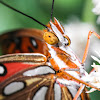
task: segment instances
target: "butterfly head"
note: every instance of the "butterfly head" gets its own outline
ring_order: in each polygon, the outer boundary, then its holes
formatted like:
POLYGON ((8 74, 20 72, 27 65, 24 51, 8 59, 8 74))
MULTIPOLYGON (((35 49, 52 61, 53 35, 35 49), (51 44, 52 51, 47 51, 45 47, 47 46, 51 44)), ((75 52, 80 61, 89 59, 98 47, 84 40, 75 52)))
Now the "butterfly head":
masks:
POLYGON ((58 44, 62 45, 60 44, 67 46, 69 46, 71 42, 69 37, 66 35, 65 34, 64 28, 63 27, 56 18, 54 18, 54 22, 50 21, 50 23, 48 25, 48 30, 46 31, 45 32, 43 36, 43 38, 45 41, 47 43, 51 45, 54 45, 58 44))

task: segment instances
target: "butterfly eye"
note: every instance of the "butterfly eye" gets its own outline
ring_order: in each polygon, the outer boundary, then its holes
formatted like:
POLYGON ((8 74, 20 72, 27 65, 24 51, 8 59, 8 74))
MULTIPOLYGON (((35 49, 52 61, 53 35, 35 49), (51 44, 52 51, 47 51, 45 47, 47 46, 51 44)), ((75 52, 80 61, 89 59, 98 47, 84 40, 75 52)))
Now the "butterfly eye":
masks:
POLYGON ((58 40, 57 36, 53 33, 49 32, 45 32, 43 36, 43 37, 46 43, 47 42, 49 44, 53 45, 57 44, 59 40, 58 40))
POLYGON ((66 43, 64 44, 67 46, 69 46, 71 44, 71 40, 70 39, 67 35, 63 35, 65 39, 67 39, 66 43))

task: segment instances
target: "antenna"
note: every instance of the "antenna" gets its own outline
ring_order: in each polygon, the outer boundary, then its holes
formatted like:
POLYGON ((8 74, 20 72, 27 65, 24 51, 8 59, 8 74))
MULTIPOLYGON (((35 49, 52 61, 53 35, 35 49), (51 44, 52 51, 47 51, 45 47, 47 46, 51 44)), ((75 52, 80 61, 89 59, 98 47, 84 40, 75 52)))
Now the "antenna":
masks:
POLYGON ((52 1, 52 5, 51 14, 51 19, 49 20, 52 20, 53 11, 54 7, 54 0, 52 1))
POLYGON ((36 19, 20 11, 14 8, 7 4, 2 1, 0 1, 0 3, 13 10, 29 18, 33 20, 43 26, 48 29, 48 27, 36 19))

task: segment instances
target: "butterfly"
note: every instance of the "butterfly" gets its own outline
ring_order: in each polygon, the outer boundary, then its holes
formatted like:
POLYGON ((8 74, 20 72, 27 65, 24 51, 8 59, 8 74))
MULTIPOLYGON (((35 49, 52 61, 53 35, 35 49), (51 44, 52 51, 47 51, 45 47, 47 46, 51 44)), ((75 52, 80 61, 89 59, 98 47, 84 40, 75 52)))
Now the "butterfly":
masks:
MULTIPOLYGON (((55 17, 54 19, 54 23, 51 19, 48 25, 44 25, 40 22, 35 19, 35 21, 47 28, 42 31, 37 29, 20 29, 15 31, 9 32, 5 34, 0 36, 0 40, 1 48, 3 52, 3 54, 8 54, 6 55, 0 56, 0 100, 18 100, 16 99, 23 100, 90 100, 89 96, 85 92, 86 90, 85 85, 95 89, 100 90, 92 85, 81 80, 81 77, 86 75, 85 74, 84 66, 83 64, 86 58, 88 46, 89 44, 89 40, 88 40, 85 52, 83 58, 82 62, 78 59, 71 49, 70 46, 71 42, 70 38, 66 35, 63 27, 55 17)), ((10 8, 28 17, 30 17, 15 9, 1 1, 0 2, 1 3, 10 8)), ((96 35, 99 38, 98 34, 90 31, 88 36, 90 37, 92 33, 96 35)), ((54 1, 54 0, 53 0, 52 7, 53 10, 54 1)), ((51 15, 52 17, 52 13, 51 11, 51 15)))

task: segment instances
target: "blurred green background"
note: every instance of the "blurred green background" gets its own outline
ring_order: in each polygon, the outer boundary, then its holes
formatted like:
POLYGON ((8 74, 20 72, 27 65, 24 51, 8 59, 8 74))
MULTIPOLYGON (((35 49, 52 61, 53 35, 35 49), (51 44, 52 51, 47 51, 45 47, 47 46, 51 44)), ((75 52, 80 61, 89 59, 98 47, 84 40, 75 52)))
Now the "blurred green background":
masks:
MULTIPOLYGON (((54 11, 53 16, 55 17, 64 24, 67 24, 67 19, 68 19, 73 16, 73 15, 78 17, 81 21, 91 23, 94 25, 96 25, 96 16, 91 11, 93 7, 92 2, 91 0, 55 0, 54 9, 54 11)), ((3 0, 4 2, 21 11, 35 18, 40 21, 46 25, 49 22, 50 18, 51 8, 52 0, 3 0)), ((32 28, 43 29, 44 27, 35 22, 28 18, 6 7, 1 4, 0 5, 0 33, 2 34, 4 32, 21 28, 32 28)), ((95 92, 90 94, 91 98, 91 100, 100 100, 99 97, 100 92, 95 92)), ((98 28, 99 24, 97 27, 98 28)))
MULTIPOLYGON (((4 0, 5 2, 21 11, 31 16, 32 16, 43 23, 46 24, 48 23, 50 19, 51 7, 52 0, 4 0)), ((28 28, 35 28, 42 29, 45 27, 43 27, 30 19, 25 17, 25 16, 19 14, 6 7, 4 7, 1 3, 0 5, 0 32, 3 32, 4 31, 13 29, 26 27, 26 28, 30 27, 28 28)), ((72 15, 76 15, 80 18, 82 14, 83 8, 83 6, 85 2, 82 0, 55 0, 54 8, 54 12, 53 16, 55 16, 55 17, 63 22, 69 17, 72 15)))

